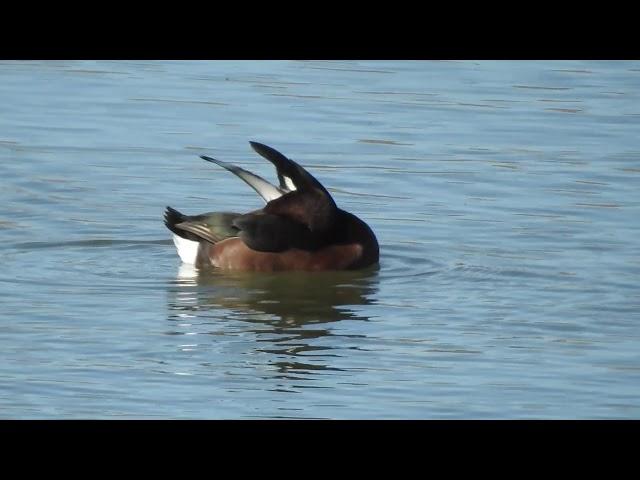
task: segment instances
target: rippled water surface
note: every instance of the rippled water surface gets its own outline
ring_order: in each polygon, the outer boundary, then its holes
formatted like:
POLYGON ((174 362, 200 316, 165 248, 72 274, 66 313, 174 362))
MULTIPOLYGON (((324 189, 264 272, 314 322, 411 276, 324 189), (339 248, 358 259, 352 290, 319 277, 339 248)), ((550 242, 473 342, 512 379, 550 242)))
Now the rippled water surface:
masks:
POLYGON ((0 305, 0 418, 640 418, 640 62, 458 62, 368 61, 254 62, 14 61, 0 63, 0 305), (306 166, 331 192, 339 205, 369 222, 381 244, 380 268, 360 272, 259 274, 200 273, 181 264, 161 218, 166 204, 192 214, 215 210, 250 210, 262 206, 256 194, 230 173, 197 158, 204 153, 276 179, 270 165, 249 148, 248 139, 269 144, 306 166))

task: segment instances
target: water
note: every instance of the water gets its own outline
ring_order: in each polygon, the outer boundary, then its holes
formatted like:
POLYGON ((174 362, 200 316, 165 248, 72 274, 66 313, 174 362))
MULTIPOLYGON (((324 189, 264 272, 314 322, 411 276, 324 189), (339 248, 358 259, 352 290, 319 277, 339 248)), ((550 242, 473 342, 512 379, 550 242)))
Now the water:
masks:
POLYGON ((14 61, 0 63, 0 259, 0 418, 640 418, 640 62, 370 62, 252 62, 14 61), (381 267, 363 272, 259 274, 200 273, 181 265, 161 217, 166 204, 188 213, 259 208, 262 201, 240 179, 197 158, 202 153, 241 165, 274 180, 270 165, 251 151, 248 139, 269 144, 302 163, 328 187, 339 205, 369 222, 381 243, 381 267))

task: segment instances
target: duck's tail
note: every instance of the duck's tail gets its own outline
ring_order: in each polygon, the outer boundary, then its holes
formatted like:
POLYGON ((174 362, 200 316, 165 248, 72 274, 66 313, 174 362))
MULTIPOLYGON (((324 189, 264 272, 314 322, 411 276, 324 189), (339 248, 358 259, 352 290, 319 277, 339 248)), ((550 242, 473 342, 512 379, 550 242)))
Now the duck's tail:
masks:
POLYGON ((164 217, 164 223, 168 229, 178 236, 185 239, 197 242, 200 240, 197 235, 191 232, 179 228, 175 225, 185 222, 187 216, 167 205, 164 217))
POLYGON ((171 207, 167 207, 164 216, 164 222, 168 229, 172 231, 174 244, 182 261, 187 264, 195 265, 200 245, 199 238, 194 234, 188 231, 178 228, 177 225, 185 221, 186 216, 171 207))

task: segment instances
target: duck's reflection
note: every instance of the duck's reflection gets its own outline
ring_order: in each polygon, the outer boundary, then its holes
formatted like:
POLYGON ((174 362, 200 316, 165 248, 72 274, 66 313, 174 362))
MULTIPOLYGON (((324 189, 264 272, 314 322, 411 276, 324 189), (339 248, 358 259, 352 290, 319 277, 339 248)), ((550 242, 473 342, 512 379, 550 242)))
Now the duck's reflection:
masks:
POLYGON ((173 285, 169 287, 169 321, 194 324, 206 317, 210 326, 212 317, 233 322, 233 331, 237 332, 238 321, 245 325, 241 331, 253 333, 256 342, 255 351, 272 354, 276 357, 270 363, 280 374, 294 378, 300 373, 336 369, 323 361, 315 361, 332 356, 331 347, 318 344, 317 339, 332 335, 329 323, 345 320, 368 320, 357 306, 370 304, 377 291, 378 269, 369 269, 360 271, 322 272, 281 272, 276 274, 256 273, 232 273, 213 270, 198 270, 183 264, 173 285), (313 358, 315 363, 309 363, 308 358, 313 358))

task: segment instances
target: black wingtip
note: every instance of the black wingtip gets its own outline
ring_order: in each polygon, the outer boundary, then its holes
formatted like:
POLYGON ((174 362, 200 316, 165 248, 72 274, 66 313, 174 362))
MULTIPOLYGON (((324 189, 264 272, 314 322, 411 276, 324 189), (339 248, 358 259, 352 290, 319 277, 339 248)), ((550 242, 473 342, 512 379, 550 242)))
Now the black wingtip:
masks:
POLYGON ((272 162, 277 161, 289 161, 284 155, 273 148, 264 144, 257 142, 253 141, 249 141, 252 148, 259 154, 272 162))
POLYGON ((216 163, 216 161, 212 158, 205 155, 201 155, 200 158, 209 162, 216 163))
POLYGON ((258 153, 260 153, 260 149, 266 146, 258 142, 253 141, 249 141, 249 143, 253 150, 257 152, 258 153))
POLYGON ((254 150, 257 149, 267 147, 265 148, 269 148, 269 147, 261 143, 254 141, 249 141, 249 142, 251 146, 254 150))

